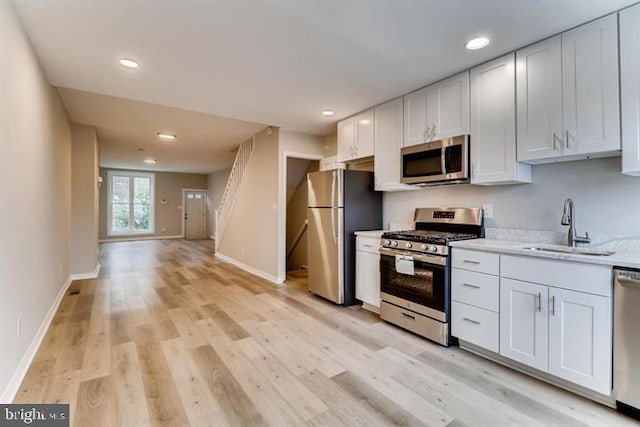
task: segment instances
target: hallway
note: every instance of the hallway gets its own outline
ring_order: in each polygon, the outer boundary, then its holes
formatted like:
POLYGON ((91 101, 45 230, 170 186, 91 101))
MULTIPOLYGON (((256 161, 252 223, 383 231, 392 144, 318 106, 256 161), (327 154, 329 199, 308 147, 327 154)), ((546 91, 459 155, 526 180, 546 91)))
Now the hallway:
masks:
POLYGON ((455 348, 445 349, 385 323, 375 315, 358 308, 341 309, 308 294, 304 272, 291 273, 285 286, 277 286, 215 259, 211 241, 153 240, 102 244, 101 253, 102 270, 98 279, 72 282, 14 402, 70 402, 73 426, 168 425, 252 426, 265 425, 362 426, 405 425, 454 426, 489 425, 634 425, 632 421, 606 408, 455 348))

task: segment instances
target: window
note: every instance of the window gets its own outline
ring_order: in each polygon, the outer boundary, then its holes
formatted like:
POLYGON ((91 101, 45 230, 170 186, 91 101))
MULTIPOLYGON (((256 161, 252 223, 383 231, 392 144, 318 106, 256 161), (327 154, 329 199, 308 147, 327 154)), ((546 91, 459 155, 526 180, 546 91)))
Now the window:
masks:
POLYGON ((109 171, 108 175, 109 187, 109 208, 108 213, 109 235, 146 234, 154 233, 154 174, 142 173, 109 171))

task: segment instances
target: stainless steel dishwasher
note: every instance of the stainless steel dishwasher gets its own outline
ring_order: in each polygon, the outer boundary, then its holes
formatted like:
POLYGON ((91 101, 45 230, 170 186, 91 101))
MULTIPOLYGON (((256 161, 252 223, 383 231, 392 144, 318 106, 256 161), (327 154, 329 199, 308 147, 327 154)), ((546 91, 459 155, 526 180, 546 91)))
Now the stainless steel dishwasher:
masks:
POLYGON ((615 268, 614 273, 614 391, 617 406, 619 411, 636 418, 640 419, 640 270, 615 268))

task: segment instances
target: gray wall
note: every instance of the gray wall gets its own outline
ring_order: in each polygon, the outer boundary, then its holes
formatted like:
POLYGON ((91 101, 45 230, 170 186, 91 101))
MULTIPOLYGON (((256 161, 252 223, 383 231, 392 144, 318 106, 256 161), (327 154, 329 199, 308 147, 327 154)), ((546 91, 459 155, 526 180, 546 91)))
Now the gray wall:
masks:
POLYGON ((66 112, 56 90, 50 86, 26 35, 20 25, 11 2, 0 1, 0 93, 0 198, 2 206, 0 210, 0 394, 0 402, 10 399, 27 367, 24 357, 69 277, 69 268, 71 185, 71 131, 66 112), (21 318, 21 334, 17 334, 18 318, 21 318))
POLYGON ((98 261, 98 191, 97 180, 99 167, 98 162, 98 141, 95 127, 76 124, 72 124, 71 131, 72 140, 71 159, 72 176, 71 197, 71 249, 70 258, 72 274, 90 273, 95 271, 98 261))
POLYGON ((533 166, 533 183, 487 187, 470 185, 458 185, 430 187, 417 191, 384 193, 384 225, 388 227, 389 222, 411 222, 415 207, 442 206, 478 207, 484 204, 493 204, 494 219, 486 222, 491 226, 556 231, 566 231, 566 227, 560 226, 560 219, 565 198, 571 197, 576 205, 576 225, 579 232, 640 235, 640 178, 620 174, 620 157, 604 159, 597 159, 533 166))

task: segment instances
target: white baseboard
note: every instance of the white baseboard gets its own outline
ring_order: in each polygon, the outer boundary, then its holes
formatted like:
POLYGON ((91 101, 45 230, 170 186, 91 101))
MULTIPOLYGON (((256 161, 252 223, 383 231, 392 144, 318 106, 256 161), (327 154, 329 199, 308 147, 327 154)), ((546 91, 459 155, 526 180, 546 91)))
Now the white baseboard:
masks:
POLYGON ((215 240, 215 235, 209 235, 209 239, 214 240, 215 240))
POLYGON ((250 273, 267 280, 276 284, 282 284, 283 282, 282 280, 278 280, 275 276, 267 273, 248 265, 241 262, 221 253, 215 252, 215 257, 220 259, 233 265, 250 273))
POLYGON ((98 262, 95 267, 94 271, 85 273, 75 273, 70 276, 71 281, 80 280, 92 279, 97 278, 101 267, 100 263, 98 262))
POLYGON ((139 237, 135 237, 135 236, 123 238, 117 238, 103 239, 99 240, 99 243, 105 243, 116 242, 129 241, 152 240, 176 239, 182 239, 185 237, 182 235, 176 235, 172 236, 161 236, 139 237))
POLYGON ((11 379, 0 396, 0 404, 10 403, 13 401, 26 374, 41 344, 63 298, 68 288, 72 282, 71 275, 67 280, 60 290, 32 340, 28 348, 17 367, 11 379))

